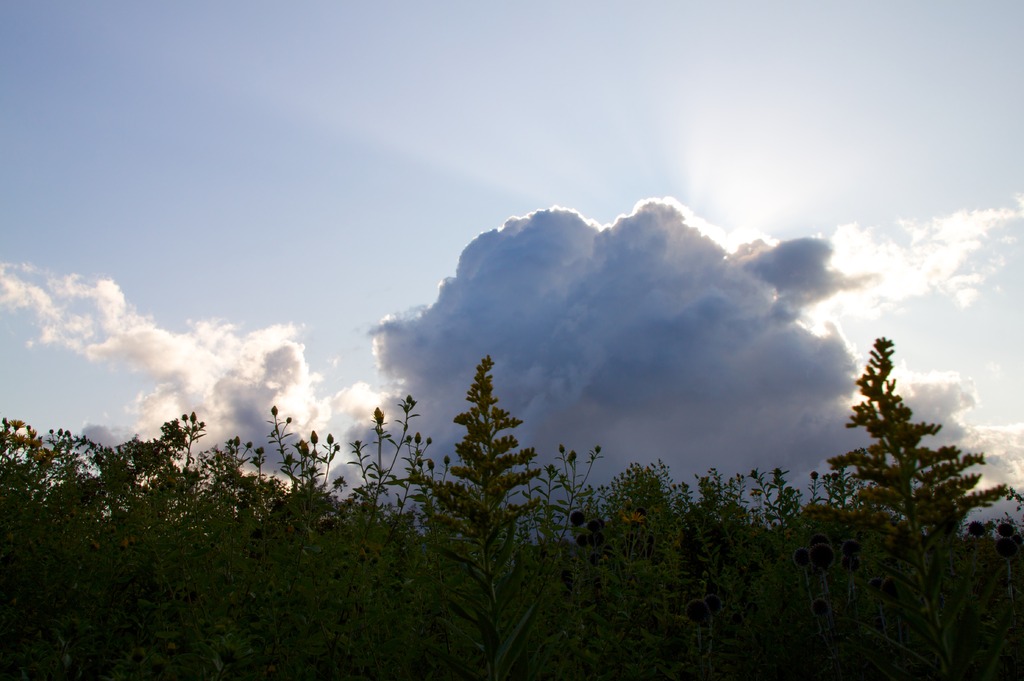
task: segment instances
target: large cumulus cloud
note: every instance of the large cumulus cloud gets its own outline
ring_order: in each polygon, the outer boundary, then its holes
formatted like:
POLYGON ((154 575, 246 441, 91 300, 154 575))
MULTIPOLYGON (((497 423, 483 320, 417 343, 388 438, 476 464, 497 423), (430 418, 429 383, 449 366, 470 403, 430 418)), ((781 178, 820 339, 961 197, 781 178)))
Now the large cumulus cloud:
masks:
POLYGON ((670 201, 649 201, 602 229, 573 211, 552 209, 508 221, 501 229, 482 234, 463 251, 455 276, 442 284, 436 302, 414 314, 384 320, 375 331, 375 350, 382 371, 423 404, 420 427, 446 447, 459 436, 450 419, 465 407, 463 399, 477 361, 487 353, 496 360, 495 379, 503 405, 525 421, 519 440, 550 454, 560 442, 581 450, 600 443, 616 470, 628 460, 666 459, 681 474, 715 465, 729 471, 776 464, 803 470, 858 443, 858 435, 845 429, 857 365, 838 332, 810 332, 801 319, 801 309, 851 284, 848 278, 830 268, 831 247, 826 241, 803 239, 771 245, 758 241, 731 252, 689 223, 684 208, 670 201))

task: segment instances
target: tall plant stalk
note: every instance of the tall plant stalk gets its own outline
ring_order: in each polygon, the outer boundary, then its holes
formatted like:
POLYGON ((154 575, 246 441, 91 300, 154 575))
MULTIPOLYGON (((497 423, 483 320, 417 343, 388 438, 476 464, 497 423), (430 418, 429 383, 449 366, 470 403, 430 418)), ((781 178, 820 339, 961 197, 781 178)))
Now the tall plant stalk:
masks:
MULTIPOLYGON (((885 536, 885 550, 893 562, 883 568, 896 585, 895 594, 882 592, 878 596, 899 615, 922 646, 913 648, 897 644, 904 654, 902 664, 875 649, 863 650, 876 666, 891 679, 911 679, 923 672, 937 679, 993 679, 1008 619, 1004 617, 986 631, 983 627, 975 598, 970 591, 970 583, 964 579, 948 594, 942 593, 948 577, 949 540, 970 511, 988 506, 1006 496, 1005 486, 972 492, 981 475, 965 471, 984 462, 983 454, 964 454, 957 447, 943 446, 935 450, 921 445, 923 437, 937 435, 941 425, 912 421, 912 411, 896 392, 896 381, 891 378, 893 343, 884 337, 875 342, 868 367, 857 382, 865 401, 855 406, 848 428, 864 427, 875 441, 872 445, 828 460, 833 469, 853 468, 855 478, 867 484, 859 489, 852 509, 839 509, 819 505, 808 508, 809 514, 822 519, 847 522, 880 532, 885 536)), ((997 579, 993 575, 980 597, 983 603, 990 596, 997 579)), ((884 639, 884 633, 871 631, 884 639)))
POLYGON ((471 408, 454 419, 467 430, 464 439, 455 447, 459 462, 450 469, 452 479, 442 481, 421 475, 417 482, 431 491, 439 511, 430 519, 454 531, 451 546, 437 546, 438 552, 451 563, 459 567, 467 580, 453 587, 447 606, 461 620, 470 625, 470 632, 454 626, 455 631, 469 637, 475 647, 482 652, 484 672, 446 650, 436 651, 454 672, 464 679, 498 681, 513 678, 531 678, 537 669, 525 655, 538 606, 536 601, 517 608, 526 575, 526 564, 517 554, 516 521, 538 504, 536 498, 520 505, 509 501, 515 493, 528 485, 540 472, 526 468, 535 456, 533 448, 515 451, 519 443, 512 434, 501 434, 522 423, 497 405, 491 374, 493 362, 488 356, 478 364, 474 382, 466 395, 471 408))

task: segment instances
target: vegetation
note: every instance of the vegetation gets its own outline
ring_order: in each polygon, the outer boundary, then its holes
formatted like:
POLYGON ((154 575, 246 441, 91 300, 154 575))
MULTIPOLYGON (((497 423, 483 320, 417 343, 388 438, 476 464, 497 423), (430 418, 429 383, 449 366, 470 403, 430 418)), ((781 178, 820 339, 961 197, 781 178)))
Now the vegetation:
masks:
POLYGON ((455 419, 467 432, 455 451, 434 456, 430 441, 414 431, 415 400, 403 400, 392 423, 380 408, 373 415, 375 442, 352 444, 353 490, 330 478, 341 448, 333 437, 299 436, 273 409, 267 448, 235 440, 200 451, 205 425, 194 413, 166 423, 160 438, 105 447, 62 430, 42 435, 18 420, 3 419, 0 435, 0 673, 3 678, 105 679, 565 679, 1020 678, 1021 635, 1014 617, 1020 581, 1018 520, 1009 516, 983 522, 971 513, 1003 497, 1023 500, 1014 490, 974 491, 981 456, 921 445, 939 426, 914 423, 890 376, 892 343, 881 339, 859 384, 864 397, 849 425, 866 428, 875 444, 830 460, 833 469, 796 486, 781 469, 727 477, 713 469, 689 482, 674 482, 665 463, 632 464, 602 487, 587 483, 601 449, 583 457, 561 447, 554 463, 540 466, 512 434, 520 422, 496 404, 489 357, 482 360, 467 396, 468 410, 455 419), (268 471, 268 448, 281 466, 268 471))

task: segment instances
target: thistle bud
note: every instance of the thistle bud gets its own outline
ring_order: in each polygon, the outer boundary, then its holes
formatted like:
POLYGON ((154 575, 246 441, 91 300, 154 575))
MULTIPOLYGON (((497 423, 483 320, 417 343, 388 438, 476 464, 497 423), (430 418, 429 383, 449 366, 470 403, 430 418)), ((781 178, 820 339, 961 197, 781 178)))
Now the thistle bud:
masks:
POLYGON ((711 619, 712 613, 704 599, 694 599, 688 603, 685 610, 687 618, 693 622, 699 624, 704 623, 711 619))

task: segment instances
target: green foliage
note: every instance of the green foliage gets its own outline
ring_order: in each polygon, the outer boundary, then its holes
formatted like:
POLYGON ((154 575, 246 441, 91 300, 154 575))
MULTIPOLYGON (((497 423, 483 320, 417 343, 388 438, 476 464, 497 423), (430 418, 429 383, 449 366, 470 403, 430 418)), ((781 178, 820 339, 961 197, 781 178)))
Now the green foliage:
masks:
MULTIPOLYGON (((921 445, 922 438, 938 433, 940 425, 912 421, 912 411, 895 391, 896 381, 891 379, 893 343, 883 338, 876 341, 868 367, 857 382, 865 401, 855 406, 849 427, 864 427, 875 441, 870 447, 829 459, 834 468, 852 467, 856 478, 866 484, 857 489, 855 508, 815 506, 808 510, 816 518, 846 521, 885 535, 885 549, 893 561, 884 567, 896 593, 883 594, 883 602, 896 610, 915 638, 925 644, 922 652, 901 643, 902 664, 866 646, 864 651, 889 678, 913 678, 923 670, 940 679, 993 678, 1009 619, 1005 617, 984 632, 976 601, 964 580, 944 596, 951 557, 950 537, 970 511, 988 506, 1006 496, 1006 487, 970 492, 980 480, 980 474, 964 474, 971 467, 985 463, 982 454, 963 454, 957 447, 945 446, 933 450, 921 445)), ((982 591, 982 602, 990 598, 995 582, 992 578, 982 591)))
POLYGON ((945 446, 934 449, 921 446, 922 438, 939 433, 941 425, 912 421, 912 411, 895 392, 896 382, 891 378, 893 343, 883 337, 876 342, 864 374, 857 382, 866 400, 855 406, 849 427, 864 427, 875 441, 871 446, 829 459, 833 468, 855 468, 857 479, 870 484, 860 488, 857 495, 862 507, 853 511, 842 511, 840 515, 888 534, 891 548, 896 551, 914 551, 924 540, 921 535, 947 534, 955 530, 972 510, 988 506, 1004 497, 1008 491, 1002 486, 971 492, 980 480, 980 473, 964 474, 968 469, 985 463, 982 454, 963 454, 957 447, 945 446))
MULTIPOLYGON (((206 426, 194 413, 166 423, 159 438, 105 447, 60 429, 42 435, 21 421, 3 419, 0 429, 0 678, 213 679, 498 679, 1019 678, 1020 629, 1010 625, 1023 577, 1016 567, 1019 515, 991 522, 960 532, 967 513, 993 500, 997 493, 976 493, 968 468, 981 458, 921 444, 938 426, 915 424, 891 381, 891 344, 881 340, 860 384, 865 396, 852 421, 876 437, 873 447, 832 459, 833 470, 800 482, 780 468, 729 476, 713 469, 678 483, 665 463, 631 464, 598 489, 587 484, 601 449, 582 457, 563 447, 541 467, 511 433, 520 422, 498 407, 486 358, 467 395, 470 407, 457 418, 467 433, 454 452, 429 453, 430 441, 412 429, 418 405, 410 396, 398 403, 396 417, 373 412, 374 441, 351 444, 352 490, 336 474, 341 451, 334 437, 292 433, 292 422, 273 409, 262 447, 236 438, 204 450, 206 426)), ((1021 504, 1021 494, 999 491, 1021 504)))
POLYGON ((749 477, 755 485, 750 494, 757 500, 757 508, 755 514, 762 522, 770 526, 787 527, 799 516, 801 509, 801 495, 798 489, 791 486, 786 479, 789 472, 777 467, 770 472, 770 477, 765 473, 756 469, 752 470, 749 477))
POLYGON ((535 669, 523 660, 537 611, 537 602, 530 603, 521 614, 515 607, 526 577, 526 562, 517 556, 515 522, 536 507, 540 500, 532 499, 523 504, 509 502, 514 494, 540 475, 539 471, 526 468, 536 455, 532 448, 514 452, 519 443, 512 434, 501 434, 522 423, 497 405, 490 371, 494 362, 487 356, 478 366, 474 382, 466 395, 471 408, 454 419, 467 433, 455 449, 460 463, 451 467, 452 480, 436 480, 426 477, 418 478, 422 485, 430 490, 438 508, 429 520, 442 523, 454 531, 452 546, 437 546, 440 554, 462 569, 468 580, 467 584, 453 586, 447 604, 458 617, 472 625, 476 632, 469 637, 483 654, 484 674, 446 650, 437 651, 452 669, 465 679, 485 678, 489 681, 508 679, 516 669, 516 678, 531 678, 535 669))
POLYGON ((527 486, 540 472, 526 468, 536 455, 532 448, 515 451, 519 443, 512 434, 500 434, 523 423, 496 405, 498 400, 493 393, 493 382, 489 373, 494 363, 487 356, 478 366, 474 381, 465 398, 472 405, 469 410, 455 417, 455 423, 466 428, 466 436, 455 446, 459 463, 451 467, 452 480, 422 480, 430 489, 440 510, 434 519, 447 525, 459 536, 475 540, 482 545, 489 545, 519 517, 536 506, 539 501, 531 500, 524 504, 512 503, 510 499, 519 488, 527 486))

